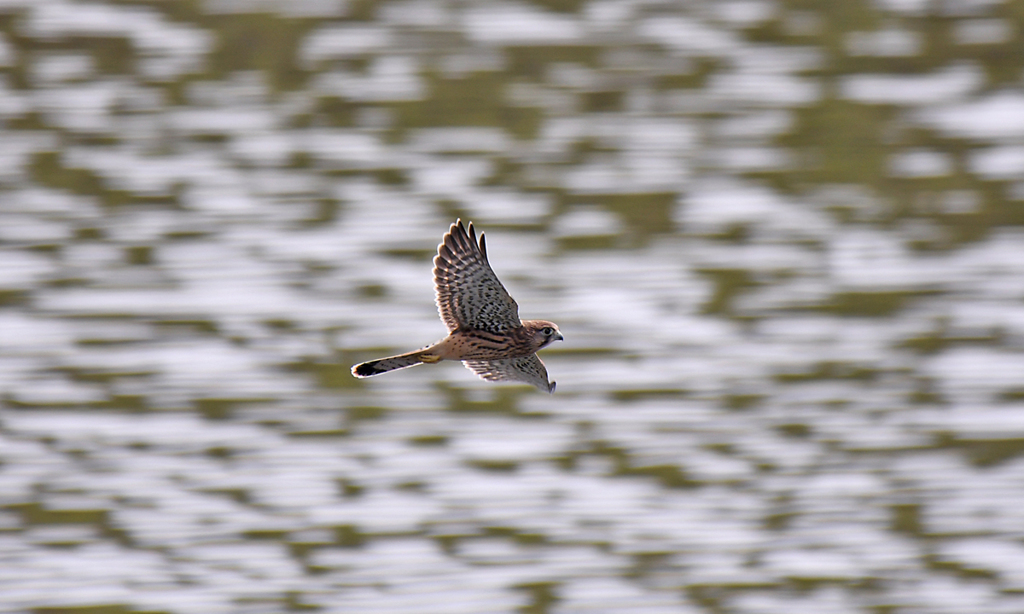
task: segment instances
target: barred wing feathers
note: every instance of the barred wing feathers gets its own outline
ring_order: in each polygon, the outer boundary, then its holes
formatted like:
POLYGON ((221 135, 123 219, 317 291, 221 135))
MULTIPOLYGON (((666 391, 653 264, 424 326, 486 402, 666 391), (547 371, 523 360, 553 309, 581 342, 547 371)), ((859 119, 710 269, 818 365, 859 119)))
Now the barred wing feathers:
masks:
POLYGON ((525 357, 484 361, 464 361, 465 365, 482 379, 490 381, 517 381, 532 385, 543 391, 550 393, 555 391, 556 383, 548 381, 547 371, 542 361, 535 353, 525 357))
POLYGON ((436 298, 439 313, 449 332, 460 330, 479 330, 500 334, 521 326, 518 314, 518 306, 498 279, 488 263, 484 234, 477 241, 473 224, 469 223, 468 232, 459 219, 445 235, 434 260, 434 271, 436 298))

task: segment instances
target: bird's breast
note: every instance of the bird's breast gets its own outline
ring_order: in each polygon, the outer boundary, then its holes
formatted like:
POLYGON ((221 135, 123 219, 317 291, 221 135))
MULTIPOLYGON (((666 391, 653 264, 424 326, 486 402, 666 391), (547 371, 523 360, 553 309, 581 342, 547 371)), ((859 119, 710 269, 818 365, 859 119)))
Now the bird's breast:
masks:
POLYGON ((493 360, 526 356, 533 353, 532 348, 521 335, 516 335, 517 330, 507 334, 501 334, 475 330, 473 331, 456 331, 443 340, 445 359, 452 360, 493 360))

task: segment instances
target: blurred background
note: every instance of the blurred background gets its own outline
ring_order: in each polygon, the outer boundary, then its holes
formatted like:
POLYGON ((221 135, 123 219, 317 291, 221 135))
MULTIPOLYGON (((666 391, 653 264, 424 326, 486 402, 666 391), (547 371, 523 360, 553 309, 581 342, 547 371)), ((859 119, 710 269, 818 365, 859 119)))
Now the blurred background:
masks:
POLYGON ((1024 5, 1007 0, 693 0, 374 1, 268 0, 117 1, 2 0, 0 24, 0 611, 38 614, 315 612, 808 614, 1024 612, 1024 5), (357 382, 348 372, 354 362, 427 345, 445 334, 433 304, 431 258, 444 230, 459 216, 487 232, 493 266, 527 317, 557 321, 567 340, 542 353, 558 393, 481 382, 458 364, 421 367, 357 382))

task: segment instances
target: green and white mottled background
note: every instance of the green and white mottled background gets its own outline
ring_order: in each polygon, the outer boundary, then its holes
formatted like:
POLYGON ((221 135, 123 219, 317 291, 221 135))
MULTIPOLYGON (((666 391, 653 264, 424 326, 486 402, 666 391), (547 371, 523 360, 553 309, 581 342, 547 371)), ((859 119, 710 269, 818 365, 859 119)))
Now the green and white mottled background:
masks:
POLYGON ((126 1, 0 0, 0 611, 41 614, 383 613, 1010 614, 1024 611, 1024 6, 1020 0, 367 1, 257 0, 126 1), (442 233, 458 215, 487 231, 493 264, 527 316, 558 321, 567 341, 543 353, 559 393, 483 383, 458 365, 421 367, 362 382, 348 375, 351 363, 428 344, 444 335, 433 304, 430 257, 442 233))

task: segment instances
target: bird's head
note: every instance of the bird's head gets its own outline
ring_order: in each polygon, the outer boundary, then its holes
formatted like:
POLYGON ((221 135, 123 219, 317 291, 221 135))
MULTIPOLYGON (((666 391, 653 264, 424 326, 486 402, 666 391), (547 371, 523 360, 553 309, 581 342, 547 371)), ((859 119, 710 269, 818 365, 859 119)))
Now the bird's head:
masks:
POLYGON ((539 320, 529 320, 523 322, 524 327, 528 330, 531 336, 531 343, 535 351, 545 347, 555 341, 564 340, 556 324, 549 321, 539 320))

